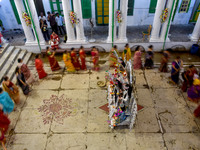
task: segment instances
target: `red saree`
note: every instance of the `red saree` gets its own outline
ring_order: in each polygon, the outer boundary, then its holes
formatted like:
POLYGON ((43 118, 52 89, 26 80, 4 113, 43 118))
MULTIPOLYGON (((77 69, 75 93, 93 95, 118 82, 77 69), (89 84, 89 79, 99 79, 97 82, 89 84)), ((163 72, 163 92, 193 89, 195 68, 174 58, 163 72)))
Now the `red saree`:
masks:
POLYGON ((57 34, 53 35, 53 33, 50 37, 51 41, 51 48, 54 49, 58 49, 59 47, 58 48, 59 42, 60 40, 58 35, 57 34))
POLYGON ((39 79, 41 79, 47 76, 47 74, 44 70, 43 67, 43 63, 41 59, 35 59, 35 66, 39 76, 39 79))
POLYGON ((84 51, 82 50, 80 50, 79 53, 81 61, 81 68, 82 70, 86 70, 87 68, 86 69, 85 58, 86 56, 84 51))
POLYGON ((81 67, 77 56, 75 52, 73 52, 72 50, 71 55, 72 62, 76 70, 80 70, 81 67))
POLYGON ((200 104, 194 111, 195 118, 196 117, 200 117, 200 104))
POLYGON ((93 65, 94 63, 94 68, 93 69, 97 71, 99 71, 100 67, 99 66, 99 55, 98 51, 91 51, 92 59, 93 65))
POLYGON ((0 110, 0 128, 5 134, 8 129, 10 122, 10 121, 6 115, 4 115, 2 110, 0 110))
POLYGON ((51 68, 52 71, 55 71, 60 69, 60 67, 55 57, 56 56, 51 55, 49 56, 48 57, 48 58, 51 68))

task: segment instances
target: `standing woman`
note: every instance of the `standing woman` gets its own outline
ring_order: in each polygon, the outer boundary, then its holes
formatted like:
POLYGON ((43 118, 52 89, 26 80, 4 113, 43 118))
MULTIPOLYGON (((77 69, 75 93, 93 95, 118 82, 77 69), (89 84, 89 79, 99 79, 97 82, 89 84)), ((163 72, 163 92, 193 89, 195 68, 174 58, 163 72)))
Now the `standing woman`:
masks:
POLYGON ((118 57, 117 59, 116 53, 119 57, 117 47, 118 46, 114 45, 110 52, 109 60, 110 64, 110 67, 117 67, 118 61, 118 57))
POLYGON ((44 20, 40 19, 40 28, 42 32, 44 38, 46 42, 50 40, 50 36, 49 36, 47 24, 46 20, 44 20))
POLYGON ((94 65, 93 70, 98 71, 99 71, 100 67, 99 66, 99 53, 96 47, 94 46, 93 45, 91 53, 92 57, 92 61, 94 65))
POLYGON ((174 84, 178 84, 179 80, 180 69, 182 68, 183 64, 182 59, 181 61, 180 56, 177 56, 176 58, 172 63, 171 77, 172 81, 174 84))
POLYGON ((24 94, 24 95, 28 95, 30 91, 29 89, 29 85, 27 84, 23 73, 21 73, 21 71, 19 67, 17 67, 15 71, 16 76, 17 78, 17 82, 18 84, 21 88, 24 94))
POLYGON ((7 92, 3 91, 3 90, 0 86, 0 103, 3 107, 3 112, 4 114, 8 114, 12 112, 14 109, 14 103, 7 92))
POLYGON ((58 44, 59 46, 59 40, 60 42, 59 36, 54 32, 53 32, 50 37, 51 41, 51 48, 54 50, 59 48, 58 44))
POLYGON ((41 79, 47 76, 47 73, 44 71, 42 59, 41 61, 40 56, 38 53, 35 57, 35 66, 39 76, 39 79, 41 79))
POLYGON ((137 46, 135 50, 135 53, 133 59, 133 63, 134 69, 141 69, 142 65, 141 57, 142 53, 140 49, 140 46, 137 46))
POLYGON ((84 49, 84 48, 82 45, 79 50, 79 56, 81 60, 81 69, 83 70, 87 70, 86 63, 85 65, 86 60, 85 62, 86 55, 84 49))
POLYGON ((20 101, 19 90, 17 86, 11 82, 7 76, 6 75, 3 79, 5 80, 2 82, 3 90, 7 92, 13 101, 17 104, 19 104, 20 101))
POLYGON ((24 75, 25 76, 25 80, 26 80, 28 84, 32 84, 35 80, 34 76, 31 72, 27 65, 23 63, 22 59, 20 57, 18 60, 18 66, 21 70, 21 71, 24 75))
POLYGON ((65 53, 63 55, 63 60, 67 69, 67 72, 71 72, 72 73, 76 71, 71 61, 71 57, 69 52, 65 51, 65 53))
POLYGON ((168 51, 164 51, 163 54, 163 56, 161 60, 161 64, 159 70, 161 72, 168 72, 168 63, 170 56, 168 51))
POLYGON ((46 53, 48 57, 49 62, 51 67, 51 70, 54 71, 61 69, 58 63, 58 62, 55 57, 55 50, 53 53, 51 52, 49 47, 46 47, 46 53))
POLYGON ((80 67, 80 63, 75 50, 74 48, 71 48, 71 60, 73 65, 77 71, 80 70, 81 66, 80 67))
POLYGON ((123 62, 125 57, 126 61, 129 61, 131 58, 131 52, 128 42, 125 46, 124 50, 122 54, 122 55, 123 62))
POLYGON ((153 47, 151 44, 148 48, 148 50, 146 54, 145 62, 144 67, 147 69, 152 69, 154 64, 153 61, 154 54, 153 51, 153 47))

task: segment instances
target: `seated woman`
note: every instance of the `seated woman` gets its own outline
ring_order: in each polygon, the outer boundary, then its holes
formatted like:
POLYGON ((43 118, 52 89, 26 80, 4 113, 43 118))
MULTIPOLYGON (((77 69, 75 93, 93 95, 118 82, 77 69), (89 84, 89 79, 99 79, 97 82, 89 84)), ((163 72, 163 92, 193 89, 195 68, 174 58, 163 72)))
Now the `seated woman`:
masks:
POLYGON ((110 52, 109 60, 110 64, 110 67, 117 67, 118 61, 117 54, 119 57, 117 47, 118 46, 114 45, 110 52))
POLYGON ((61 69, 58 63, 58 62, 55 57, 55 50, 53 53, 51 52, 49 47, 46 47, 46 53, 48 57, 49 62, 51 67, 51 70, 54 71, 61 69))
POLYGON ((8 114, 12 112, 14 109, 14 103, 7 92, 3 91, 2 87, 1 89, 0 87, 0 103, 3 107, 3 109, 2 109, 4 114, 8 114))
POLYGON ((131 50, 128 43, 125 45, 125 46, 124 50, 122 54, 122 58, 124 62, 125 60, 128 61, 131 59, 131 50))
POLYGON ((23 61, 20 57, 18 60, 18 67, 22 70, 20 71, 24 74, 26 81, 28 84, 33 84, 31 83, 35 82, 35 80, 34 76, 31 72, 27 65, 23 63, 23 61))
POLYGON ((5 136, 4 136, 7 131, 9 127, 10 121, 8 117, 6 117, 8 116, 4 114, 2 110, 4 108, 0 108, 0 119, 1 117, 0 122, 0 128, 1 134, 0 141, 4 150, 7 150, 5 146, 6 139, 5 136))
POLYGON ((142 54, 140 47, 141 46, 137 46, 135 50, 135 53, 133 59, 133 63, 134 69, 141 69, 142 67, 142 62, 141 58, 142 54))
POLYGON ((21 71, 19 67, 17 67, 15 71, 16 76, 18 85, 20 86, 24 94, 24 95, 28 95, 30 91, 29 86, 26 82, 24 75, 21 71))
POLYGON ((76 52, 74 48, 71 48, 71 60, 73 65, 77 71, 80 70, 81 66, 78 58, 76 52))
POLYGON ((152 69, 154 65, 153 59, 154 55, 153 51, 153 47, 151 44, 148 48, 148 52, 147 50, 146 54, 144 67, 147 69, 152 69))
POLYGON ((17 86, 11 82, 7 76, 6 75, 3 79, 5 80, 2 82, 2 84, 4 91, 6 91, 12 99, 16 104, 19 104, 20 101, 19 90, 17 86))
POLYGON ((47 73, 44 71, 42 59, 41 61, 40 56, 38 53, 35 57, 35 66, 39 76, 39 79, 41 79, 47 76, 47 73))
POLYGON ((198 75, 195 74, 194 77, 193 85, 189 88, 187 92, 188 96, 188 100, 192 101, 193 102, 198 103, 200 99, 200 80, 198 79, 198 75))
POLYGON ((85 65, 86 61, 85 62, 86 55, 84 49, 84 48, 82 45, 79 50, 79 56, 81 60, 81 69, 83 70, 87 70, 86 63, 85 65))
POLYGON ((200 104, 194 111, 194 116, 196 117, 200 117, 200 104))
POLYGON ((99 63, 99 53, 96 47, 94 46, 93 45, 92 50, 91 52, 93 65, 94 65, 93 70, 98 71, 99 71, 100 68, 99 63))
POLYGON ((71 72, 72 73, 76 71, 71 61, 71 57, 69 52, 65 51, 65 53, 63 55, 63 60, 67 69, 67 72, 71 72))
POLYGON ((50 37, 51 41, 51 46, 52 50, 55 50, 59 48, 59 46, 58 48, 59 42, 60 40, 58 35, 54 32, 53 32, 50 37))

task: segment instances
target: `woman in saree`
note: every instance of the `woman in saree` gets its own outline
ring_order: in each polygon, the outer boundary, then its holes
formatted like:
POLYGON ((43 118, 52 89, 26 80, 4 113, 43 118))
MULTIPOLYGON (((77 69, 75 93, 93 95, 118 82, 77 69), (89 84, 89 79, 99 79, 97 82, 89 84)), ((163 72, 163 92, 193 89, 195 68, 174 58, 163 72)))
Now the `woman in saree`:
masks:
POLYGON ((196 74, 195 73, 194 78, 193 85, 189 88, 187 92, 188 97, 188 101, 189 100, 193 102, 198 103, 200 100, 200 80, 198 78, 200 77, 196 74))
POLYGON ((99 63, 99 53, 96 47, 94 46, 93 45, 91 53, 93 65, 94 65, 93 70, 98 71, 99 71, 100 68, 99 63))
POLYGON ((79 50, 79 56, 81 60, 81 69, 83 70, 87 70, 86 63, 85 65, 86 61, 85 62, 86 55, 84 49, 84 48, 82 45, 79 50))
POLYGON ((47 73, 44 71, 42 59, 41 61, 40 56, 38 53, 35 57, 35 66, 39 76, 39 79, 41 79, 47 76, 47 73))
POLYGON ((74 48, 71 48, 71 60, 73 65, 77 71, 80 70, 81 66, 78 58, 76 52, 74 48))
POLYGON ((63 55, 63 60, 67 69, 67 73, 68 72, 72 73, 76 71, 71 61, 71 57, 69 52, 65 51, 65 53, 63 55))
POLYGON ((0 104, 2 105, 3 109, 2 109, 4 114, 6 114, 6 115, 10 113, 14 110, 14 103, 7 92, 3 91, 2 87, 1 89, 0 87, 0 104))
POLYGON ((117 54, 119 57, 117 47, 118 46, 114 45, 110 52, 109 60, 110 64, 110 67, 117 67, 118 61, 117 54))
POLYGON ((179 56, 176 57, 176 58, 172 63, 171 75, 171 79, 174 84, 178 84, 179 80, 180 69, 182 68, 183 63, 179 56))
POLYGON ((60 40, 58 35, 54 32, 53 32, 50 37, 51 41, 51 46, 52 50, 55 50, 59 48, 59 46, 58 48, 59 42, 60 40))
POLYGON ((19 90, 17 86, 11 82, 7 76, 6 75, 3 79, 5 80, 2 82, 3 90, 7 92, 11 98, 15 103, 15 104, 19 104, 20 100, 19 90))
POLYGON ((152 69, 154 64, 153 61, 154 54, 153 51, 153 47, 151 44, 148 48, 148 52, 147 50, 146 54, 144 67, 147 69, 152 69))
POLYGON ((161 60, 161 66, 160 64, 159 71, 162 72, 168 72, 168 63, 170 56, 169 57, 169 52, 168 51, 164 51, 163 54, 163 56, 161 60))
POLYGON ((61 69, 58 63, 58 62, 55 57, 55 50, 53 53, 51 52, 49 47, 46 47, 46 53, 48 57, 49 62, 51 67, 51 70, 54 71, 61 69))
POLYGON ((196 117, 200 117, 200 104, 194 111, 194 116, 196 117))
POLYGON ((21 71, 19 67, 17 67, 15 71, 16 76, 17 78, 17 82, 18 84, 21 88, 24 94, 24 95, 28 95, 30 91, 29 86, 26 82, 24 75, 21 71))
POLYGON ((28 84, 33 84, 31 83, 35 82, 35 80, 34 76, 31 72, 27 65, 23 63, 22 59, 20 57, 18 60, 18 66, 21 70, 22 74, 23 73, 28 84))
POLYGON ((7 150, 5 146, 6 139, 5 136, 4 136, 7 131, 9 127, 10 121, 7 116, 7 115, 4 114, 2 110, 2 108, 0 108, 0 119, 1 117, 0 122, 0 128, 1 134, 0 141, 4 150, 7 150))
POLYGON ((133 63, 134 69, 141 69, 142 65, 142 62, 141 57, 142 53, 140 49, 140 46, 137 46, 135 50, 135 53, 133 59, 133 63))
POLYGON ((186 92, 188 87, 192 86, 193 82, 194 73, 195 74, 197 74, 197 71, 194 65, 190 65, 188 69, 182 73, 182 77, 184 81, 181 88, 183 92, 186 92))
POLYGON ((131 59, 131 50, 128 43, 125 45, 125 46, 124 50, 122 54, 122 58, 124 62, 125 60, 128 61, 131 59))

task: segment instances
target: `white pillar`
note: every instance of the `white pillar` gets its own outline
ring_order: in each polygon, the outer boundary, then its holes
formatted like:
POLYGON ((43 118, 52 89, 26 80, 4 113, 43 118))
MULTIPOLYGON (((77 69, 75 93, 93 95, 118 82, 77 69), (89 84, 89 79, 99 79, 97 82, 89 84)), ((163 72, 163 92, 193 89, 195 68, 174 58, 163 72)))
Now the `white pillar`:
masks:
POLYGON ((151 35, 150 42, 159 42, 160 39, 159 38, 160 30, 161 26, 160 15, 161 15, 164 8, 164 6, 166 2, 166 0, 158 0, 157 2, 155 14, 153 23, 151 35))
POLYGON ((193 32, 190 38, 192 41, 198 41, 200 34, 200 16, 199 14, 198 19, 193 30, 193 32))
POLYGON ((29 4, 30 10, 32 15, 36 30, 39 40, 41 45, 45 45, 45 41, 41 30, 40 27, 40 25, 38 15, 36 10, 34 1, 33 0, 29 0, 29 4))
POLYGON ((26 38, 26 42, 25 44, 27 45, 35 43, 36 45, 36 41, 35 41, 33 33, 31 27, 27 26, 25 21, 22 17, 23 12, 25 12, 25 11, 22 0, 16 0, 14 1, 19 15, 20 21, 21 21, 24 32, 26 38))
POLYGON ((114 42, 116 39, 116 16, 117 2, 114 0, 110 0, 109 1, 109 29, 108 34, 107 43, 112 43, 112 29, 113 23, 112 25, 113 21, 112 23, 113 14, 112 10, 113 6, 113 1, 114 1, 114 42))
POLYGON ((122 15, 122 21, 123 22, 119 23, 119 29, 118 42, 122 43, 126 43, 127 41, 126 33, 127 31, 126 32, 127 28, 127 16, 128 4, 128 0, 121 0, 120 3, 120 8, 122 15))
POLYGON ((76 25, 77 42, 85 43, 86 41, 86 37, 85 39, 83 24, 82 11, 81 0, 73 0, 73 3, 74 11, 77 15, 77 19, 79 19, 79 23, 77 24, 76 25))
POLYGON ((64 19, 66 28, 67 36, 67 43, 71 43, 75 42, 75 37, 74 28, 71 23, 70 20, 70 15, 69 17, 71 9, 70 4, 70 0, 62 0, 63 11, 64 15, 64 19))
MULTIPOLYGON (((167 9, 168 7, 168 16, 166 20, 163 24, 161 32, 161 37, 160 38, 161 42, 164 42, 165 37, 166 33, 169 20, 170 15, 172 9, 173 9, 171 17, 172 15, 173 16, 173 12, 175 8, 175 4, 174 4, 174 8, 172 8, 173 2, 175 3, 177 1, 175 0, 168 0, 167 9)), ((169 42, 170 41, 168 37, 168 35, 170 28, 171 24, 171 20, 170 21, 170 22, 167 34, 166 41, 169 42)), ((172 17, 170 18, 170 19, 172 19, 172 17)))

